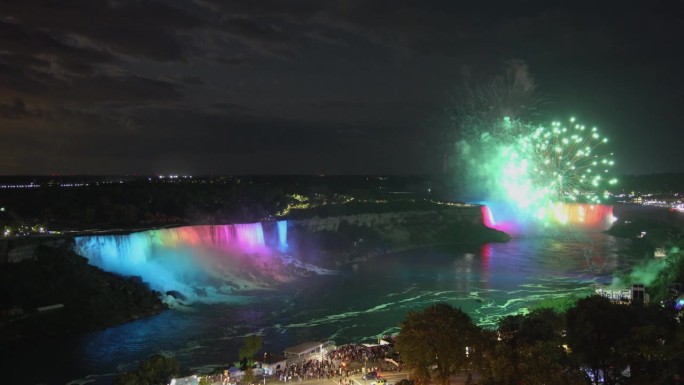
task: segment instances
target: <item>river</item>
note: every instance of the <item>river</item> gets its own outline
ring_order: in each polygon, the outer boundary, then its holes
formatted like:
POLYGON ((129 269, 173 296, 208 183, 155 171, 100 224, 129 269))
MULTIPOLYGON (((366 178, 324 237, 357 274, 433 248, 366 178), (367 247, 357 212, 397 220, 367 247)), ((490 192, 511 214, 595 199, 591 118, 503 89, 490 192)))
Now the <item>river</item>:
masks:
POLYGON ((136 368, 136 361, 155 353, 173 354, 182 366, 196 371, 224 365, 235 360, 244 335, 255 333, 263 334, 264 349, 272 354, 282 354, 283 349, 308 340, 331 339, 338 344, 373 340, 380 335, 396 332, 407 311, 442 302, 463 308, 480 326, 493 327, 500 316, 521 312, 541 300, 584 292, 595 283, 608 284, 614 272, 630 269, 636 261, 625 252, 629 242, 600 233, 569 232, 551 237, 515 238, 509 242, 470 247, 443 247, 412 250, 380 256, 364 262, 342 268, 334 274, 312 276, 268 290, 246 292, 221 304, 197 304, 100 331, 85 334, 42 339, 31 343, 21 342, 13 344, 2 359, 11 384, 111 383, 118 371, 136 368))

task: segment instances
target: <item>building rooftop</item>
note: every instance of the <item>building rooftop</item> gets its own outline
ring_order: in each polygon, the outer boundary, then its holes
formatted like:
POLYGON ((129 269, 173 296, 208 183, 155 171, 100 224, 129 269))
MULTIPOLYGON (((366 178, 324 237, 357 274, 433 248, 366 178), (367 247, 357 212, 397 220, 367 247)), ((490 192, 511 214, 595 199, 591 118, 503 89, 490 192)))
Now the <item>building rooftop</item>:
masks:
POLYGON ((318 341, 308 341, 310 342, 305 342, 298 345, 292 347, 286 348, 284 352, 287 354, 301 354, 306 352, 316 347, 327 344, 326 342, 318 341))

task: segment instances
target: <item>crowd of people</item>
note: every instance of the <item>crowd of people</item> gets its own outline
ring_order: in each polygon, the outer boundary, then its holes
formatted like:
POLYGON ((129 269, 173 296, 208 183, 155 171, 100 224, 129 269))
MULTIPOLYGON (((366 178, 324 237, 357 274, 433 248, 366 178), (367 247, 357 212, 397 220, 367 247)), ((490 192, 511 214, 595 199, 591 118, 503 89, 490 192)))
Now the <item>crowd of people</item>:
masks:
POLYGON ((327 352, 323 359, 312 359, 301 361, 288 362, 285 367, 275 373, 280 382, 288 382, 315 379, 332 379, 339 376, 339 385, 347 385, 351 383, 348 376, 366 371, 392 371, 398 369, 396 364, 384 361, 392 355, 392 345, 388 344, 380 345, 345 344, 327 352))
POLYGON ((374 362, 381 361, 391 356, 392 350, 392 345, 388 344, 382 345, 374 345, 370 346, 355 344, 345 344, 327 353, 326 357, 331 360, 335 360, 350 363, 354 362, 361 363, 374 362))
MULTIPOLYGON (((359 373, 396 371, 401 369, 398 363, 392 360, 393 350, 392 338, 384 338, 388 343, 380 345, 373 345, 351 344, 342 345, 326 352, 324 356, 319 355, 298 361, 289 361, 274 373, 274 378, 283 383, 310 380, 317 380, 330 379, 341 385, 354 385, 351 376, 359 373)), ((204 376, 210 384, 232 385, 242 383, 242 375, 231 376, 226 369, 223 373, 204 376)), ((195 377, 194 381, 197 382, 199 378, 195 377)))
POLYGON ((324 360, 311 359, 306 361, 296 362, 288 362, 285 368, 277 374, 281 382, 298 381, 312 379, 329 379, 335 376, 337 368, 332 361, 324 359, 324 360))

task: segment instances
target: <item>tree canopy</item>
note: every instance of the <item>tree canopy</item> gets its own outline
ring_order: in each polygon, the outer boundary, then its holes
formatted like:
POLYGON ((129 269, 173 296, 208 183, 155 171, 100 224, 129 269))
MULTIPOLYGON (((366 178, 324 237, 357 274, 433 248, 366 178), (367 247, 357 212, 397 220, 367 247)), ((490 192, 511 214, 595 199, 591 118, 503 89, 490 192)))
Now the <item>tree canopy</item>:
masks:
POLYGON ((469 353, 476 344, 479 336, 479 329, 472 321, 469 316, 460 309, 444 303, 440 303, 429 307, 421 311, 409 311, 405 320, 401 325, 401 331, 397 337, 395 345, 403 362, 412 369, 415 379, 421 382, 428 382, 432 377, 433 367, 436 379, 443 384, 448 384, 449 376, 457 370, 466 368, 471 358, 469 353))
POLYGON ((490 335, 490 339, 481 370, 482 370, 482 384, 515 385, 522 383, 531 385, 554 384, 586 384, 586 377, 572 366, 564 349, 562 333, 564 325, 564 316, 549 309, 538 309, 526 315, 507 316, 500 321, 498 331, 490 335))
MULTIPOLYGON (((262 337, 259 335, 249 335, 244 338, 244 345, 240 348, 239 352, 239 356, 241 360, 246 362, 251 363, 256 353, 261 349, 262 343, 262 337)), ((248 364, 247 366, 252 366, 248 364)))
POLYGON ((114 383, 116 385, 167 385, 173 377, 178 375, 179 371, 179 365, 176 359, 172 357, 166 357, 162 355, 153 355, 148 359, 140 363, 139 367, 135 370, 123 373, 118 376, 114 383))

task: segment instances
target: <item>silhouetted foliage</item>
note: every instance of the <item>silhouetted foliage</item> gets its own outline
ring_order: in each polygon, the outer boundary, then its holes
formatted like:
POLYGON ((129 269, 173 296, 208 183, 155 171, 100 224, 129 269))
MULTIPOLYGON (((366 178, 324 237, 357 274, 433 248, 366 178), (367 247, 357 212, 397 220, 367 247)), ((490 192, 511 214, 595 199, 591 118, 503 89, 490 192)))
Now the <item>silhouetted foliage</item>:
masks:
POLYGON ((564 322, 563 315, 556 313, 550 309, 539 309, 527 315, 507 316, 500 321, 498 332, 490 337, 497 340, 489 343, 489 349, 485 354, 487 358, 482 364, 483 384, 515 385, 520 383, 529 384, 581 384, 584 380, 584 375, 570 366, 566 352, 562 346, 563 342, 562 332, 564 328, 564 322))
POLYGON ((239 349, 239 356, 241 360, 241 370, 245 370, 249 368, 253 365, 253 358, 257 352, 261 349, 262 343, 262 337, 258 335, 249 335, 244 338, 244 342, 243 346, 239 349))
POLYGON ((0 294, 5 305, 21 309, 26 314, 31 314, 38 307, 56 304, 64 304, 63 308, 47 312, 39 317, 34 316, 24 317, 11 322, 3 322, 0 328, 0 336, 10 339, 25 337, 87 331, 114 325, 147 315, 158 313, 166 308, 159 298, 159 293, 151 290, 139 277, 124 277, 107 272, 88 264, 87 259, 76 254, 69 249, 44 246, 35 249, 36 258, 4 265, 4 273, 0 282, 0 294))
POLYGON ((435 377, 441 383, 446 385, 449 381, 449 376, 459 369, 466 369, 471 360, 466 351, 467 346, 470 350, 478 344, 479 330, 466 313, 447 304, 441 303, 429 307, 419 312, 410 310, 401 325, 401 330, 395 341, 396 347, 401 359, 413 372, 415 379, 422 383, 427 383, 432 377, 432 366, 436 373, 435 377))
POLYGON ((119 375, 113 384, 118 385, 165 385, 169 383, 171 379, 178 375, 179 371, 179 365, 175 358, 171 357, 166 357, 162 355, 154 355, 139 364, 137 369, 119 375))

